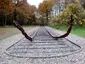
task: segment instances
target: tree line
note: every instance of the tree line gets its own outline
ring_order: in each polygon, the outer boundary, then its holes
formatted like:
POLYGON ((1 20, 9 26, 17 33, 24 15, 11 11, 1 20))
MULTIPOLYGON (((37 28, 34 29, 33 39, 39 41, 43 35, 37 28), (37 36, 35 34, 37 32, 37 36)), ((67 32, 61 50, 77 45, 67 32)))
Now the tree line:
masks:
POLYGON ((74 22, 73 22, 75 26, 85 26, 85 5, 84 7, 85 1, 83 0, 72 0, 74 1, 71 0, 71 3, 70 0, 66 1, 67 0, 64 0, 68 3, 64 3, 65 5, 64 9, 58 14, 54 17, 53 18, 50 23, 52 25, 57 25, 55 26, 60 25, 60 26, 63 25, 69 25, 70 21, 70 18, 72 14, 73 16, 74 22), (82 5, 82 3, 83 3, 83 4, 82 5))
POLYGON ((70 16, 73 15, 74 17, 74 24, 77 25, 75 24, 80 25, 84 25, 85 19, 85 10, 84 12, 85 4, 84 6, 85 2, 84 0, 45 0, 41 3, 40 3, 38 8, 34 7, 36 6, 30 5, 31 4, 27 3, 27 0, 0 0, 0 26, 13 25, 14 15, 14 11, 16 8, 16 21, 20 23, 22 25, 30 25, 43 24, 47 24, 45 25, 51 24, 55 25, 60 24, 69 24, 70 16), (59 10, 57 11, 59 11, 57 15, 55 13, 55 16, 52 16, 52 12, 54 12, 54 10, 59 10), (54 9, 52 9, 55 5, 58 7, 53 10, 54 9), (83 9, 82 7, 83 5, 83 9))
POLYGON ((14 15, 14 11, 16 8, 16 21, 20 23, 22 25, 32 25, 36 24, 36 22, 35 17, 36 19, 34 12, 36 11, 36 7, 32 5, 29 4, 29 2, 28 4, 26 0, 18 1, 20 0, 0 0, 0 26, 13 25, 14 15))

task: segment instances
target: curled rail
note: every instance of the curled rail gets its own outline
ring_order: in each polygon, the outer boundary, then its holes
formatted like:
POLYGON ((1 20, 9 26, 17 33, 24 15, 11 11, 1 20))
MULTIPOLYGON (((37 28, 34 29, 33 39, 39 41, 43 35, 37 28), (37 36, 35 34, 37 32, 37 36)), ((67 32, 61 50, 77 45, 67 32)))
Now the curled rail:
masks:
MULTIPOLYGON (((25 31, 18 22, 14 21, 13 22, 15 27, 17 27, 22 33, 25 37, 26 38, 31 41, 32 41, 33 38, 32 38, 28 35, 27 34, 25 31)), ((59 38, 63 38, 67 37, 70 33, 72 29, 73 25, 73 15, 71 15, 70 26, 65 34, 57 37, 53 37, 53 38, 58 39, 59 38)))
POLYGON ((25 37, 26 38, 31 41, 32 41, 32 38, 30 36, 29 37, 25 31, 18 22, 14 21, 13 22, 15 27, 17 27, 25 37))
POLYGON ((57 39, 60 38, 65 38, 66 37, 71 33, 73 25, 73 15, 71 15, 70 26, 65 34, 58 37, 53 37, 57 39))

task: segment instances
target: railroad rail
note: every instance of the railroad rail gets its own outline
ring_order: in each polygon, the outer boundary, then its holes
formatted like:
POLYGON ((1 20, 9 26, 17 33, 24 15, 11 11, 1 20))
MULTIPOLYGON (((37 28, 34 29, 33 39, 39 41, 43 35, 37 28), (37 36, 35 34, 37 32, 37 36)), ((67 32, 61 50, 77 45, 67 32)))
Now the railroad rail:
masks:
MULTIPOLYGON (((32 37, 29 36, 21 26, 18 22, 14 21, 13 22, 15 27, 17 27, 25 37, 26 38, 31 41, 32 41, 32 40, 34 36, 32 37)), ((54 37, 53 35, 53 38, 60 39, 58 38, 63 38, 67 37, 70 33, 72 29, 73 25, 73 15, 71 15, 70 23, 70 27, 68 28, 67 33, 66 33, 63 35, 56 37, 58 36, 54 37)), ((52 36, 51 33, 50 35, 52 36)), ((49 32, 48 30, 47 32, 49 32)), ((36 34, 36 33, 35 32, 35 34, 36 34)))
MULTIPOLYGON (((41 26, 40 28, 35 31, 34 30, 31 34, 32 37, 33 35, 32 39, 33 37, 32 41, 28 40, 29 39, 24 38, 19 41, 11 46, 7 49, 6 50, 6 54, 10 56, 21 58, 49 58, 60 57, 69 55, 75 53, 81 49, 80 46, 73 44, 74 43, 64 38, 59 39, 55 40, 57 39, 53 38, 53 35, 55 35, 54 31, 51 31, 53 30, 49 28, 51 27, 45 27, 41 26)), ((56 34, 56 36, 59 36, 59 34, 56 34)))

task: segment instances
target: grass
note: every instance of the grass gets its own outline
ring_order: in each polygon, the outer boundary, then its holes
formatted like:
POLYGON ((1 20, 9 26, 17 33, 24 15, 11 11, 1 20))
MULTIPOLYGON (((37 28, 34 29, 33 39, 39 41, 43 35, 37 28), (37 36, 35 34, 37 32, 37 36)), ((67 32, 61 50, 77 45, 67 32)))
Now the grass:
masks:
POLYGON ((85 37, 85 27, 76 27, 78 28, 73 28, 73 29, 72 33, 80 36, 85 37))
MULTIPOLYGON (((83 26, 74 26, 71 33, 82 37, 85 37, 85 27, 83 26)), ((53 28, 55 28, 59 30, 67 31, 68 27, 69 26, 63 25, 61 26, 53 26, 53 28)))
MULTIPOLYGON (((0 27, 0 40, 4 39, 13 35, 15 35, 21 33, 18 29, 13 26, 7 26, 5 27, 0 27)), ((31 29, 35 26, 23 26, 24 30, 27 31, 30 29, 31 29)))
MULTIPOLYGON (((0 26, 0 28, 15 28, 15 26, 13 25, 9 26, 9 25, 5 26, 0 26)), ((21 27, 36 27, 32 25, 28 26, 30 25, 28 25, 24 25, 21 27)))
MULTIPOLYGON (((12 26, 8 26, 2 27, 0 25, 0 34, 3 34, 8 32, 19 31, 16 27, 12 26)), ((36 27, 34 26, 22 26, 25 30, 29 28, 30 27, 36 27)))

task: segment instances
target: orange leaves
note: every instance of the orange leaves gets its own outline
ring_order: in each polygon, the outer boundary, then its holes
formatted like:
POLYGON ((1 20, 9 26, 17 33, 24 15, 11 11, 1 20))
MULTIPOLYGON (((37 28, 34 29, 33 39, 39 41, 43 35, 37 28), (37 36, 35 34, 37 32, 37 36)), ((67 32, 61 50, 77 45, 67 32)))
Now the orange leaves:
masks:
POLYGON ((38 10, 44 20, 45 18, 47 22, 45 23, 48 24, 50 15, 51 13, 51 11, 54 0, 44 0, 39 6, 38 10))
POLYGON ((0 11, 6 12, 7 13, 11 11, 13 7, 11 6, 13 6, 11 0, 0 0, 0 11))
POLYGON ((38 10, 39 12, 44 13, 45 12, 46 13, 50 12, 50 10, 52 6, 52 0, 45 0, 47 1, 42 1, 44 2, 40 4, 38 10))
POLYGON ((34 14, 35 9, 36 11, 36 7, 32 6, 27 3, 22 3, 24 4, 16 8, 18 12, 19 12, 25 16, 27 18, 31 18, 34 14))

